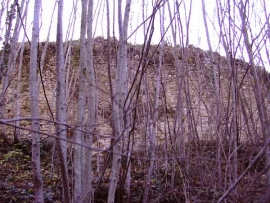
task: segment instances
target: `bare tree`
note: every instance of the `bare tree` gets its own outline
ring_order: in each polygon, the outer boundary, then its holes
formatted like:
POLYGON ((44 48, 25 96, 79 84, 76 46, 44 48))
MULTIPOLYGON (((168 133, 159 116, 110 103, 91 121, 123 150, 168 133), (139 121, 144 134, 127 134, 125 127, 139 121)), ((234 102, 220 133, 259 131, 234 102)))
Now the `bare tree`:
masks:
POLYGON ((110 178, 109 187, 108 203, 113 203, 115 198, 115 194, 117 186, 119 172, 120 172, 121 155, 120 154, 122 151, 122 137, 125 136, 125 128, 124 124, 125 118, 124 105, 127 93, 127 83, 128 79, 127 70, 128 70, 127 65, 127 36, 129 17, 131 4, 131 0, 127 0, 126 3, 124 15, 124 18, 122 18, 122 1, 120 0, 118 2, 118 15, 119 37, 119 43, 117 60, 116 85, 114 95, 113 108, 114 106, 113 113, 114 125, 115 133, 113 141, 113 156, 111 172, 110 178))
MULTIPOLYGON (((47 53, 47 51, 49 43, 51 30, 54 14, 57 4, 57 2, 55 2, 54 7, 53 9, 51 18, 49 27, 47 37, 43 48, 42 51, 40 58, 40 67, 39 72, 40 70, 40 74, 42 74, 44 66, 47 53)), ((38 80, 38 88, 40 85, 42 77, 39 77, 38 80)), ((44 86, 43 87, 44 89, 44 86)), ((45 92, 44 93, 45 95, 45 92)))
MULTIPOLYGON (((160 11, 160 25, 161 43, 158 61, 156 74, 155 89, 155 94, 153 112, 151 116, 150 113, 148 119, 149 125, 148 131, 150 147, 149 145, 150 163, 150 165, 148 169, 145 186, 143 198, 144 203, 148 201, 148 195, 150 187, 150 182, 153 174, 155 162, 154 160, 156 156, 156 146, 158 120, 159 114, 159 103, 161 84, 161 70, 163 61, 164 47, 164 34, 165 30, 164 25, 165 11, 165 7, 163 6, 160 11)), ((149 103, 148 105, 150 105, 150 100, 149 103)), ((151 112, 150 110, 149 113, 151 112)))
MULTIPOLYGON (((13 104, 16 105, 16 110, 15 108, 14 111, 18 119, 20 117, 20 113, 21 105, 20 106, 21 98, 20 100, 21 94, 21 80, 22 70, 23 56, 25 44, 24 45, 25 36, 24 36, 21 44, 20 53, 19 64, 18 69, 17 86, 17 90, 15 94, 16 96, 17 102, 13 104)), ((20 137, 20 129, 15 129, 14 136, 14 141, 18 140, 18 141, 20 140, 19 135, 20 137)), ((16 126, 19 126, 20 122, 18 120, 16 123, 16 126)))
MULTIPOLYGON (((215 94, 215 116, 214 114, 215 122, 215 130, 217 146, 217 161, 218 165, 217 174, 217 179, 220 180, 222 179, 221 159, 221 141, 222 143, 221 136, 220 122, 221 110, 220 103, 219 86, 217 78, 217 68, 216 66, 212 64, 211 66, 212 70, 213 86, 215 94)), ((204 26, 207 38, 207 41, 210 52, 210 58, 213 62, 214 61, 214 57, 211 43, 210 38, 208 26, 206 16, 205 4, 204 0, 202 0, 202 10, 203 14, 204 26)), ((219 186, 222 187, 221 182, 219 182, 219 186)))
POLYGON ((234 180, 238 179, 237 178, 237 174, 238 162, 237 157, 238 153, 237 150, 238 144, 237 123, 237 72, 237 68, 233 62, 234 61, 232 61, 236 54, 237 48, 239 44, 236 47, 235 42, 237 40, 233 40, 233 36, 236 36, 237 32, 236 34, 235 28, 230 21, 231 17, 234 22, 235 20, 235 15, 234 11, 235 10, 231 11, 231 6, 229 2, 228 3, 227 7, 229 16, 231 16, 228 23, 229 28, 228 30, 229 32, 225 34, 224 31, 226 32, 224 27, 224 23, 225 19, 221 19, 220 16, 225 16, 225 13, 222 13, 222 11, 226 12, 224 8, 219 8, 221 5, 218 4, 219 2, 217 1, 217 6, 219 15, 218 15, 220 34, 224 49, 226 53, 227 65, 231 72, 231 89, 227 91, 231 92, 232 96, 232 102, 231 100, 232 106, 232 123, 231 140, 230 142, 233 148, 229 151, 232 151, 232 155, 233 159, 231 164, 233 169, 232 174, 234 180))
MULTIPOLYGON (((87 42, 86 51, 87 55, 86 62, 87 87, 87 100, 88 114, 87 118, 86 127, 87 133, 86 133, 84 142, 87 146, 91 147, 92 145, 97 121, 97 117, 96 94, 97 94, 96 89, 95 75, 93 63, 93 33, 92 29, 93 17, 93 6, 94 0, 89 0, 88 5, 87 28, 87 42)), ((85 148, 84 147, 82 159, 83 163, 83 177, 84 177, 82 181, 83 189, 82 197, 84 202, 90 202, 93 200, 93 196, 92 179, 93 181, 92 172, 92 150, 85 148)))
MULTIPOLYGON (((24 50, 25 46, 26 32, 25 34, 24 32, 23 37, 20 47, 20 52, 18 70, 17 85, 17 89, 15 92, 14 96, 17 100, 16 104, 15 103, 14 101, 14 106, 16 105, 16 109, 14 108, 14 113, 18 119, 20 117, 21 105, 21 81, 22 69, 24 50)), ((23 4, 22 4, 18 13, 18 19, 22 20, 21 21, 20 23, 22 27, 27 24, 27 17, 29 1, 26 1, 26 4, 24 5, 24 1, 22 1, 23 4)), ((14 141, 20 141, 20 129, 15 129, 14 136, 14 141)), ((17 127, 18 126, 20 125, 20 122, 18 121, 15 123, 17 127)))
MULTIPOLYGON (((35 0, 34 13, 34 19, 33 24, 32 37, 30 57, 30 61, 29 84, 30 97, 31 109, 31 116, 34 118, 38 118, 39 116, 38 98, 37 79, 37 68, 38 64, 37 63, 38 45, 40 13, 41 5, 41 0, 35 0)), ((35 203, 44 203, 43 194, 43 182, 41 174, 40 153, 40 136, 38 132, 40 128, 39 120, 33 119, 32 124, 32 130, 33 128, 32 137, 32 160, 34 175, 35 203)))
MULTIPOLYGON (((0 77, 0 81, 2 81, 2 78, 6 71, 10 72, 9 71, 4 65, 5 61, 5 59, 7 59, 9 51, 10 51, 10 38, 12 34, 12 29, 14 21, 15 14, 16 8, 17 7, 13 4, 12 4, 9 12, 7 12, 6 21, 7 22, 5 22, 7 26, 6 26, 4 42, 3 43, 3 50, 0 57, 0 65, 1 69, 0 70, 1 72, 0 77)), ((8 84, 4 85, 5 88, 3 88, 2 92, 5 91, 8 84)), ((9 5, 8 3, 7 7, 9 5)), ((3 100, 2 98, 0 99, 3 100)), ((0 96, 2 97, 4 96, 0 96)))
MULTIPOLYGON (((262 130, 264 141, 266 143, 268 143, 270 136, 269 138, 270 133, 268 111, 266 110, 265 101, 263 96, 262 89, 260 84, 260 80, 259 76, 258 69, 255 64, 253 51, 252 49, 252 45, 250 41, 247 25, 249 23, 248 18, 247 6, 249 5, 248 1, 243 2, 241 1, 238 5, 235 1, 234 3, 237 8, 238 8, 242 23, 241 27, 244 39, 245 47, 248 54, 249 61, 251 74, 253 75, 255 82, 255 86, 254 91, 256 102, 258 109, 258 114, 261 122, 262 130)), ((266 176, 267 180, 266 181, 267 187, 270 187, 270 170, 269 165, 270 167, 269 145, 265 148, 265 160, 266 176)), ((266 194, 265 201, 270 201, 270 191, 268 190, 267 189, 266 194)))
POLYGON ((68 177, 67 158, 67 144, 65 140, 61 140, 67 138, 67 129, 65 125, 67 122, 67 115, 66 111, 67 105, 65 77, 64 55, 63 50, 63 30, 62 26, 63 12, 63 0, 59 0, 58 5, 57 31, 56 46, 56 81, 57 85, 56 96, 56 120, 58 123, 56 126, 56 130, 59 137, 57 140, 58 149, 62 176, 63 192, 63 202, 68 203, 71 201, 70 196, 68 177))
POLYGON ((144 186, 137 199, 142 202, 183 201, 201 201, 220 202, 234 200, 240 202, 252 201, 258 198, 266 202, 270 199, 269 186, 270 188, 269 127, 270 76, 263 69, 269 61, 269 19, 268 2, 264 0, 251 0, 239 1, 217 0, 214 9, 210 10, 205 0, 201 0, 202 19, 194 18, 194 1, 174 0, 138 1, 142 11, 138 14, 136 30, 128 36, 128 29, 134 29, 133 25, 136 14, 132 7, 131 0, 105 1, 81 0, 81 25, 79 42, 75 41, 78 0, 73 0, 73 8, 70 14, 64 43, 63 39, 63 0, 56 1, 54 9, 58 7, 56 48, 54 43, 49 42, 54 16, 52 16, 46 41, 39 44, 41 1, 35 0, 34 20, 31 46, 29 79, 31 106, 31 115, 32 129, 24 126, 23 118, 6 118, 12 116, 22 117, 30 115, 22 103, 24 100, 21 87, 27 74, 23 72, 28 59, 28 48, 23 43, 18 43, 22 25, 27 35, 27 6, 30 0, 3 0, 0 4, 0 41, 4 42, 0 52, 1 77, 0 86, 0 125, 5 129, 15 128, 30 132, 32 136, 32 154, 36 202, 45 202, 42 182, 40 152, 41 135, 55 138, 53 149, 58 149, 59 167, 61 171, 62 202, 70 203, 95 202, 97 194, 107 186, 108 192, 107 202, 131 202, 136 188, 144 186), (198 31, 206 41, 209 51, 205 51, 190 44, 195 42, 192 34, 196 28, 191 27, 198 19, 202 24, 198 31), (53 86, 50 103, 46 97, 46 86, 42 75, 51 76, 50 67, 56 61, 56 80, 46 81, 53 86), (105 31, 105 27, 99 29, 99 23, 103 22, 107 11, 107 40, 100 37, 93 39, 96 33, 105 31), (50 121, 40 115, 48 105, 50 109, 50 121), (144 40, 142 45, 127 44, 134 40, 144 40), (69 152, 72 157, 72 173, 69 173, 69 152), (101 175, 97 189, 95 183, 97 174, 101 175), (256 26, 253 26, 253 16, 256 16, 256 26), (114 30, 117 26, 117 19, 119 31, 116 35, 114 30), (106 161, 99 160, 107 153, 106 161), (258 4, 260 13, 254 9, 258 4), (266 193, 265 197, 259 197, 262 193, 266 193), (103 163, 103 172, 99 173, 103 163), (112 31, 114 38, 109 37, 112 31), (219 50, 226 55, 221 56, 219 50))
MULTIPOLYGON (((16 6, 15 4, 11 4, 9 13, 8 11, 7 13, 6 20, 6 25, 7 23, 5 37, 3 44, 3 50, 0 57, 0 80, 2 84, 0 96, 0 104, 1 102, 0 111, 0 118, 4 118, 5 110, 7 99, 6 97, 10 83, 11 73, 14 66, 15 54, 17 49, 13 46, 16 45, 18 39, 16 39, 19 33, 18 27, 18 23, 16 23, 16 28, 17 28, 14 32, 12 38, 12 30, 15 16, 16 12, 16 6)), ((1 129, 1 133, 4 137, 4 138, 7 143, 12 144, 8 139, 5 134, 4 129, 1 129)), ((17 22, 19 22, 18 19, 17 22)))
POLYGON ((79 144, 75 145, 74 152, 74 193, 73 199, 75 203, 83 202, 82 201, 82 146, 78 145, 83 142, 83 138, 84 134, 82 130, 84 130, 84 124, 85 120, 84 116, 85 104, 86 95, 85 95, 86 73, 86 38, 85 40, 86 32, 87 10, 88 0, 83 0, 81 1, 82 9, 81 21, 80 42, 80 64, 79 75, 80 79, 79 86, 79 96, 77 106, 77 118, 76 125, 77 127, 74 133, 74 137, 75 141, 79 144))
MULTIPOLYGON (((28 9, 29 1, 22 0, 20 5, 14 1, 11 6, 11 10, 7 20, 8 20, 7 33, 4 44, 7 43, 4 47, 4 49, 1 55, 1 60, 0 64, 2 73, 0 77, 3 77, 2 85, 2 89, 0 97, 0 100, 2 100, 2 104, 0 110, 0 117, 4 117, 6 95, 8 94, 11 84, 11 82, 14 77, 14 71, 16 67, 16 59, 17 59, 20 47, 18 44, 19 35, 22 27, 22 22, 26 17, 28 9), (13 28, 13 18, 15 18, 16 13, 16 20, 13 28), (7 62, 5 65, 5 60, 7 62), (17 13, 14 12, 17 11, 17 13)), ((19 142, 19 130, 15 128, 14 135, 14 141, 15 143, 19 142)), ((3 132, 4 138, 7 142, 11 144, 6 137, 3 132)), ((16 100, 18 97, 17 93, 13 93, 16 100)), ((12 114, 16 114, 15 112, 12 114)), ((15 111, 14 107, 13 110, 15 111)))
MULTIPOLYGON (((1 26, 3 18, 4 18, 4 13, 7 9, 8 4, 9 6, 9 1, 11 0, 3 0, 1 4, 0 17, 0 26, 1 26)), ((1 42, 3 38, 2 35, 4 32, 4 28, 2 27, 0 27, 0 40, 1 42)))

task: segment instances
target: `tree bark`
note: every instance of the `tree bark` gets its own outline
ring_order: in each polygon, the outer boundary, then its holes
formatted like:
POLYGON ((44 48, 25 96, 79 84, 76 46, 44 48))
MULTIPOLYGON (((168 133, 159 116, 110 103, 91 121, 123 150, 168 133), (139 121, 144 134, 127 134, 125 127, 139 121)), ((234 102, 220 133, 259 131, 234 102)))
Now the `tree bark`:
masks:
MULTIPOLYGON (((88 5, 87 29, 87 45, 86 49, 87 53, 86 65, 87 81, 87 98, 88 116, 86 128, 87 132, 85 138, 85 144, 91 148, 93 140, 95 130, 95 126, 97 121, 96 100, 96 88, 95 75, 93 63, 93 42, 94 42, 92 29, 93 17, 93 4, 94 0, 89 0, 88 5)), ((82 198, 85 203, 93 201, 94 193, 93 195, 92 181, 93 177, 92 176, 92 150, 83 147, 83 177, 82 181, 83 189, 82 198)))
MULTIPOLYGON (((34 17, 32 34, 32 38, 30 56, 30 60, 29 83, 30 98, 31 110, 31 116, 35 118, 39 117, 38 97, 37 78, 37 56, 38 50, 39 24, 39 20, 41 5, 41 0, 35 0, 34 11, 34 17)), ((34 177, 35 203, 44 203, 43 194, 43 182, 41 173, 40 154, 40 135, 35 132, 40 130, 39 120, 32 120, 32 129, 36 131, 32 131, 32 161, 34 177)))
POLYGON ((64 60, 63 45, 63 30, 62 26, 63 12, 63 0, 59 0, 58 5, 57 31, 56 44, 56 81, 57 85, 56 96, 56 121, 59 123, 56 125, 56 129, 59 139, 57 139, 58 153, 59 157, 62 176, 63 192, 63 203, 70 203, 70 197, 68 177, 67 160, 67 145, 66 141, 62 140, 61 138, 67 139, 67 129, 65 125, 62 125, 67 123, 67 116, 66 111, 67 105, 66 100, 66 95, 65 72, 64 60))
MULTIPOLYGON (((81 1, 82 9, 81 21, 80 44, 80 71, 79 75, 80 79, 79 84, 79 96, 77 106, 77 118, 76 125, 77 127, 74 133, 74 138, 77 143, 82 143, 83 141, 84 133, 81 131, 85 129, 84 126, 84 122, 85 118, 84 114, 85 108, 85 100, 86 96, 85 94, 86 74, 86 41, 85 37, 86 33, 86 28, 87 10, 88 0, 83 0, 81 1)), ((75 145, 74 152, 74 182, 75 180, 74 187, 74 195, 73 199, 75 203, 79 203, 82 202, 82 146, 78 145, 75 145)))
POLYGON ((125 133, 124 124, 125 119, 124 110, 124 103, 126 98, 127 92, 127 69, 128 71, 127 64, 127 34, 129 18, 131 4, 131 0, 127 0, 126 3, 124 15, 124 20, 122 20, 122 1, 118 0, 118 15, 119 37, 119 43, 117 61, 116 86, 114 94, 113 108, 113 113, 114 125, 115 133, 113 141, 113 157, 111 171, 109 186, 108 203, 113 203, 115 199, 115 193, 116 191, 121 162, 122 142, 121 140, 125 133))

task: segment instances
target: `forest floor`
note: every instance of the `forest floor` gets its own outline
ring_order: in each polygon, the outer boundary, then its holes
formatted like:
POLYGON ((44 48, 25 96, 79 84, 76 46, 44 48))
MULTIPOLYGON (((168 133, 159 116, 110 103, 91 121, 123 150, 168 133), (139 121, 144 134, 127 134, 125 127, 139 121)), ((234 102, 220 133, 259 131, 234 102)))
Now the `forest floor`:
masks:
MULTIPOLYGON (((21 143, 10 146, 4 144, 2 137, 0 139, 0 203, 13 203, 22 202, 26 203, 34 201, 33 178, 31 159, 31 140, 25 140, 21 143)), ((56 160, 53 161, 52 157, 53 151, 53 147, 52 142, 44 142, 41 146, 41 155, 42 173, 44 184, 44 199, 45 203, 57 202, 61 202, 61 180, 59 166, 55 163, 57 160, 57 155, 54 156, 56 160)), ((117 195, 119 199, 115 202, 140 202, 143 195, 145 172, 138 164, 132 171, 132 179, 133 179, 130 199, 128 200, 125 192, 117 195)), ((95 178, 94 182, 95 195, 94 193, 95 201, 93 202, 102 203, 107 201, 107 196, 109 177, 109 172, 102 173, 102 170, 99 174, 103 174, 101 180, 99 177, 95 178)), ((174 201, 170 201, 174 199, 173 194, 177 191, 163 191, 161 197, 161 183, 156 177, 150 181, 153 183, 150 198, 156 199, 160 202, 176 202, 174 201)), ((71 166, 69 167, 70 173, 72 174, 71 166)), ((96 168, 95 163, 92 167, 96 168)), ((70 184, 72 184, 72 180, 70 180, 70 184)))
MULTIPOLYGON (((32 178, 33 176, 31 162, 31 140, 26 140, 21 143, 10 146, 4 145, 2 138, 0 138, 0 203, 33 202, 34 198, 33 183, 32 178)), ((41 148, 42 174, 44 182, 44 198, 46 203, 55 202, 61 202, 61 182, 60 171, 57 162, 57 157, 54 153, 52 142, 42 142, 41 148)), ((175 184, 173 188, 170 182, 171 176, 170 171, 164 171, 160 170, 154 174, 151 180, 151 187, 149 195, 149 202, 170 203, 185 202, 185 196, 183 192, 183 184, 180 178, 175 178, 175 184)), ((230 195, 226 202, 261 202, 259 198, 265 189, 264 176, 259 173, 261 165, 259 162, 256 167, 256 173, 250 173, 247 180, 247 177, 237 186, 237 190, 230 195)), ((193 183, 185 189, 189 191, 191 202, 216 202, 224 191, 206 185, 214 178, 209 173, 209 177, 203 177, 205 180, 205 185, 203 186, 197 183, 198 174, 198 170, 206 170, 203 166, 199 169, 199 164, 194 170, 194 174, 188 177, 193 183)), ((128 202, 142 202, 142 198, 144 190, 145 178, 147 173, 148 163, 133 161, 131 175, 132 182, 129 200, 125 191, 117 193, 118 198, 117 203, 128 202)), ((109 177, 110 172, 107 168, 103 174, 102 169, 96 175, 96 162, 93 165, 95 175, 93 182, 95 202, 100 203, 106 202, 107 196, 109 177)), ((72 161, 70 158, 69 163, 69 171, 72 176, 72 161)), ((72 186, 72 177, 69 184, 72 186)), ((103 162, 103 169, 105 164, 103 162)), ((247 167, 243 165, 242 167, 247 167)))

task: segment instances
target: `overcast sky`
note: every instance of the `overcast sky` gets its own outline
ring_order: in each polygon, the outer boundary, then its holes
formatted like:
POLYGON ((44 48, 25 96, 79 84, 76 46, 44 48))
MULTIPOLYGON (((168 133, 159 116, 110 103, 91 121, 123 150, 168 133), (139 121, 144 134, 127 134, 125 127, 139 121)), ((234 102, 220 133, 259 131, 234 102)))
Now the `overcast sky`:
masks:
MULTIPOLYGON (((201 46, 206 48, 208 47, 205 38, 205 32, 203 26, 202 18, 201 1, 199 0, 194 0, 192 10, 191 17, 190 34, 190 44, 193 44, 195 46, 201 46)), ((106 18, 106 12, 105 1, 100 1, 95 1, 95 9, 95 17, 99 19, 97 24, 94 23, 95 31, 96 29, 95 36, 106 36, 106 29, 107 25, 106 18), (101 6, 100 2, 102 2, 101 6)), ((133 0, 132 3, 130 21, 129 34, 136 29, 138 25, 142 22, 142 17, 141 0, 133 0)), ((50 18, 54 5, 55 0, 46 0, 46 3, 43 3, 43 24, 42 31, 40 36, 41 40, 46 39, 50 18)), ((67 29, 72 8, 76 1, 74 0, 65 0, 64 3, 64 29, 67 29)), ((74 36, 75 40, 79 38, 81 6, 81 1, 78 1, 76 26, 74 36)), ((140 29, 131 37, 130 42, 139 44, 143 42, 143 34, 142 29, 140 29)), ((158 43, 160 39, 159 28, 159 16, 157 15, 155 28, 156 32, 153 39, 154 43, 158 43)), ((152 0, 146 0, 147 6, 147 11, 148 17, 151 13, 152 9, 152 0)), ((210 16, 213 15, 213 6, 216 5, 212 3, 207 5, 207 9, 210 16)), ((165 10, 166 14, 165 18, 167 18, 165 22, 168 27, 169 23, 168 10, 165 10)), ((55 39, 56 33, 56 29, 53 29, 51 35, 51 39, 55 39)), ((110 1, 111 10, 111 16, 113 11, 113 1, 110 1)), ((189 1, 186 1, 187 10, 189 6, 189 1)), ((111 32, 112 30, 112 15, 111 17, 111 32)), ((56 25, 56 17, 54 23, 54 28, 56 25)), ((181 6, 181 10, 183 11, 184 6, 181 6)), ((167 40, 170 40, 169 34, 167 40)), ((169 33, 172 31, 169 28, 169 33)), ((174 3, 171 1, 171 5, 174 3)), ((184 12, 182 12, 184 18, 184 12)), ((116 29, 117 27, 117 21, 116 23, 116 29)))

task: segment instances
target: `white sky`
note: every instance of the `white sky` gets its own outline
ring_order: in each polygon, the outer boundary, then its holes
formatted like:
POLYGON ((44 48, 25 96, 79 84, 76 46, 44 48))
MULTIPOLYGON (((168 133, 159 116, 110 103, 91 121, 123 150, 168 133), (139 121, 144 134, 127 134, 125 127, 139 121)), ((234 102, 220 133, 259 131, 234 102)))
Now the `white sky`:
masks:
MULTIPOLYGON (((199 47, 205 50, 209 49, 208 47, 203 20, 202 11, 201 0, 193 0, 190 25, 189 34, 189 44, 199 47)), ((224 55, 224 50, 219 42, 218 23, 215 10, 216 2, 215 0, 205 0, 206 8, 208 16, 208 24, 213 51, 216 51, 224 55), (213 27, 214 24, 217 30, 213 27)), ((105 0, 94 0, 95 4, 94 6, 95 11, 94 22, 95 37, 100 36, 106 37, 107 28, 106 15, 106 9, 105 0)), ((64 5, 63 28, 65 33, 68 27, 70 17, 72 18, 73 7, 78 1, 77 10, 77 14, 74 31, 73 39, 78 39, 80 35, 80 28, 81 0, 64 0, 64 5)), ((250 13, 252 25, 252 31, 255 35, 259 33, 262 26, 260 21, 265 22, 266 17, 261 9, 263 0, 250 0, 251 10, 250 8, 250 13)), ((56 0, 42 0, 42 24, 40 32, 40 41, 44 41, 47 37, 49 24, 50 24, 52 13, 56 0)), ((132 0, 129 33, 131 33, 142 21, 142 7, 141 0, 132 0)), ((180 7, 180 12, 184 31, 185 29, 185 15, 188 15, 190 0, 184 0, 180 7)), ((130 38, 129 42, 139 44, 143 43, 143 29, 141 28, 130 38)), ((160 41, 159 13, 157 13, 154 36, 152 41, 156 44, 160 41)), ((29 30, 28 35, 31 40, 31 24, 33 17, 33 8, 34 0, 30 0, 28 20, 28 26, 29 30)), ((56 23, 57 7, 55 11, 50 37, 50 40, 55 41, 56 37, 56 23)), ((270 71, 270 66, 267 60, 265 49, 270 50, 270 40, 268 37, 268 48, 262 47, 261 53, 264 57, 265 60, 264 65, 270 71)), ((147 16, 151 15, 152 7, 152 2, 156 2, 153 0, 145 0, 147 6, 144 7, 147 16)), ((110 28, 112 34, 113 8, 113 1, 109 0, 111 16, 110 18, 111 22, 110 28)), ((169 19, 167 6, 165 6, 165 30, 169 24, 169 19)), ((170 28, 165 38, 167 42, 172 42, 171 30, 170 28)), ((246 56, 245 51, 239 51, 239 58, 246 56)), ((116 15, 115 30, 116 38, 118 33, 117 24, 117 17, 116 15)), ((268 0, 265 0, 267 5, 267 14, 269 15, 270 8, 268 0)), ((173 7, 175 0, 169 0, 171 7, 173 7)), ((234 10, 237 16, 239 13, 237 9, 234 10)), ((1 28, 3 28, 3 21, 1 24, 1 28)), ((240 22, 236 16, 236 21, 240 22)), ((65 34, 64 35, 64 41, 66 38, 65 34)), ((232 13, 234 8, 232 7, 232 13)), ((71 35, 70 37, 67 39, 71 39, 71 35)), ((115 1, 117 5, 117 0, 115 1)), ((122 9, 124 12, 124 7, 122 9)))
MULTIPOLYGON (((190 44, 203 47, 208 48, 205 38, 205 31, 203 27, 201 4, 201 0, 193 0, 193 4, 191 17, 190 34, 190 44)), ((95 18, 98 15, 99 20, 96 26, 94 22, 95 36, 106 36, 107 29, 105 1, 96 1, 95 8, 95 18)), ((50 19, 54 5, 55 0, 46 0, 43 4, 43 21, 42 30, 40 35, 40 39, 42 40, 46 39, 48 27, 49 27, 50 19)), ((129 33, 136 29, 139 24, 141 24, 142 20, 141 0, 133 0, 131 9, 129 33)), ((76 0, 65 0, 64 3, 64 30, 66 30, 68 26, 69 20, 73 5, 76 0)), ((74 36, 73 39, 78 39, 80 34, 79 32, 80 28, 81 1, 79 0, 78 5, 76 25, 74 36)), ((139 29, 134 35, 131 39, 130 42, 139 44, 143 43, 143 34, 142 29, 139 29)), ((159 21, 158 13, 156 19, 156 27, 155 25, 156 33, 153 39, 153 43, 158 43, 160 39, 159 29, 158 25, 159 21)), ((148 3, 147 16, 151 15, 152 7, 152 0, 144 0, 148 3)), ((114 1, 110 0, 111 24, 111 32, 112 30, 112 22, 113 2, 114 1)), ((208 12, 212 13, 214 4, 207 4, 208 12)), ((56 29, 53 29, 51 35, 51 39, 55 40, 56 33, 56 29)), ((169 26, 169 16, 166 16, 166 25, 169 26)), ((117 18, 116 16, 115 30, 115 34, 117 34, 117 18)), ((56 27, 56 19, 55 17, 53 27, 56 27)), ((186 1, 186 6, 189 7, 189 1, 190 0, 186 1)), ((170 4, 173 5, 173 1, 171 0, 170 4)), ((168 15, 168 11, 166 10, 166 14, 164 15, 168 15)), ((57 15, 57 9, 54 14, 57 15)), ((172 32, 170 28, 168 33, 172 32)), ((181 6, 181 10, 183 10, 183 6, 181 6)), ((122 10, 124 11, 124 7, 122 10)), ((184 18, 184 12, 183 15, 184 18)))

